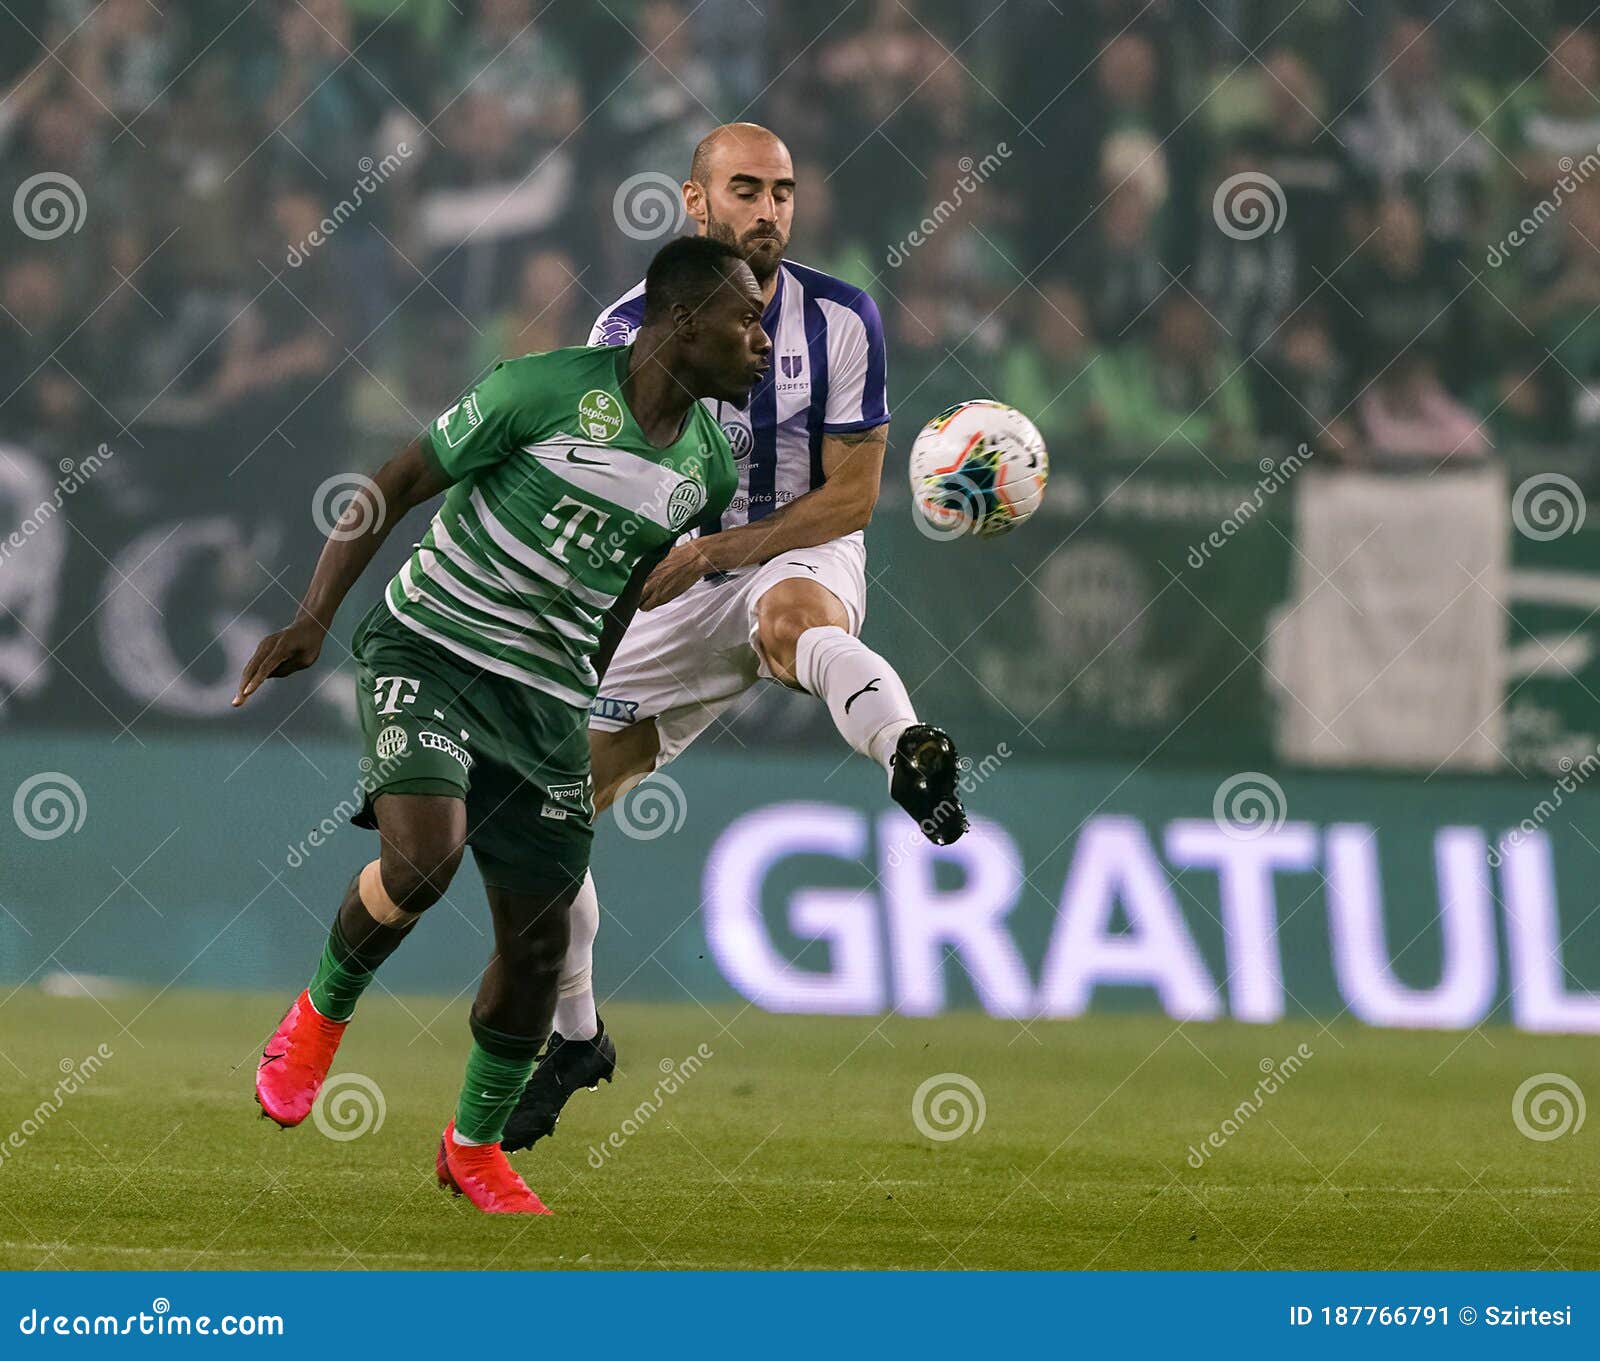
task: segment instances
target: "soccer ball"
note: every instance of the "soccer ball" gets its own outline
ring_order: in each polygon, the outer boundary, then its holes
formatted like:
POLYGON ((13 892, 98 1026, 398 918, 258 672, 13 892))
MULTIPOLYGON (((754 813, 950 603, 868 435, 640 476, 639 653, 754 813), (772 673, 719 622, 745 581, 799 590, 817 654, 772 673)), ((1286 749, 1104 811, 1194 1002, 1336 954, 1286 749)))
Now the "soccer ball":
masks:
POLYGON ((994 400, 976 399, 953 406, 922 427, 910 454, 910 480, 919 529, 936 540, 970 534, 984 539, 1008 532, 1027 520, 1040 505, 1048 473, 1048 455, 1040 432, 1028 418, 1011 406, 994 400))

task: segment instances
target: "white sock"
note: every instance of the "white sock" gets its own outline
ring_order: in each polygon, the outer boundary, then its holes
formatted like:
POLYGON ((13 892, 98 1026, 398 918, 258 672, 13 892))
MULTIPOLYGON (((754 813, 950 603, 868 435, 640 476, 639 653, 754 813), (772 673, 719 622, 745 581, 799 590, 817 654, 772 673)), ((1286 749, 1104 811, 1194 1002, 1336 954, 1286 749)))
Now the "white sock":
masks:
POLYGON ((795 674, 803 689, 824 700, 841 735, 852 748, 887 768, 901 733, 917 721, 907 690, 891 665, 844 629, 825 625, 804 631, 796 642, 795 674))
POLYGON ((597 894, 591 874, 587 874, 570 910, 570 940, 558 986, 558 997, 552 1026, 566 1039, 592 1039, 598 1032, 598 1021, 592 985, 593 944, 599 928, 600 911, 597 894))
POLYGON ((480 1141, 467 1138, 456 1131, 452 1129, 451 1134, 452 1142, 457 1145, 465 1147, 473 1147, 480 1146, 486 1141, 480 1141))

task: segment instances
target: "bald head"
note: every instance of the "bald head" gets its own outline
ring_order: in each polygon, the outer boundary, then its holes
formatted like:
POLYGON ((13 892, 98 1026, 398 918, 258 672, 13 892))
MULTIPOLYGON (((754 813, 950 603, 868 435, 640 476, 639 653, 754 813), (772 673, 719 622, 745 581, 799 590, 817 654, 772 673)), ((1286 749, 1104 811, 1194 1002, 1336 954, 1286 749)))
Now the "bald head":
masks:
POLYGON ((788 149, 772 131, 753 123, 731 123, 717 127, 698 143, 683 191, 685 207, 701 233, 735 248, 764 287, 775 274, 788 242, 793 216, 794 172, 788 149))
POLYGON ((739 122, 720 125, 704 136, 697 145, 692 159, 689 178, 702 186, 709 185, 712 176, 720 170, 718 162, 722 158, 781 159, 784 164, 790 164, 788 149, 782 141, 768 129, 754 123, 739 122))

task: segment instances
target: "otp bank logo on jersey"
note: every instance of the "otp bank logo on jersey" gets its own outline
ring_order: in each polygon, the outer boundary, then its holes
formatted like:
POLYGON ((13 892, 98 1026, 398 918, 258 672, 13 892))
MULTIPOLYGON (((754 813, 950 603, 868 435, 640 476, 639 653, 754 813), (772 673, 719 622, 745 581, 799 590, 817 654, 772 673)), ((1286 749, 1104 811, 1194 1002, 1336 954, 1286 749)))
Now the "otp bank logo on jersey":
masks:
POLYGON ((441 414, 435 423, 448 448, 454 448, 464 440, 482 421, 475 392, 441 414))
POLYGON ((604 390, 592 389, 584 394, 579 403, 578 409, 580 429, 590 438, 602 442, 610 441, 620 432, 623 422, 621 404, 617 398, 604 390))

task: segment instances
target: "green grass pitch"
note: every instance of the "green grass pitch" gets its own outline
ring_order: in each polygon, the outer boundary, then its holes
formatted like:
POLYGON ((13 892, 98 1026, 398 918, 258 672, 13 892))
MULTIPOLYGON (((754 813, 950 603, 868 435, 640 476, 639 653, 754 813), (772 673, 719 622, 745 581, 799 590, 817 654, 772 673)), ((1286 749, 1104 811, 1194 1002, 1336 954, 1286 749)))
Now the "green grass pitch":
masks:
POLYGON ((0 1040, 0 1264, 8 1268, 1058 1268, 1077 1269, 1600 1268, 1600 1129, 1585 1127, 1544 1143, 1518 1133, 1511 1102, 1523 1079, 1553 1070, 1595 1090, 1592 1040, 1530 1037, 1499 1029, 1468 1035, 1377 1032, 1352 1024, 1186 1025, 1124 1014, 1023 1025, 968 1014, 937 1019, 786 1018, 730 1007, 616 1005, 605 1010, 623 1060, 617 1083, 574 1099, 555 1139, 514 1160, 556 1217, 491 1220, 434 1186, 433 1147, 452 1106, 467 1040, 464 1003, 369 997, 348 1034, 336 1071, 366 1075, 384 1095, 382 1126, 348 1142, 332 1140, 310 1123, 287 1133, 258 1118, 250 1089, 256 1056, 287 998, 192 992, 58 999, 27 990, 6 1002, 0 1040), (954 1072, 983 1093, 982 1126, 944 1143, 925 1138, 912 1119, 913 1095, 926 1078, 954 1072), (1256 1090, 1263 1059, 1280 1060, 1304 1042, 1313 1054, 1197 1171, 1187 1157, 1256 1090), (43 1118, 63 1068, 105 1043, 112 1057, 43 1118), (705 1045, 711 1056, 653 1109, 664 1069, 705 1045), (631 1121, 603 1160, 589 1154, 631 1121))

